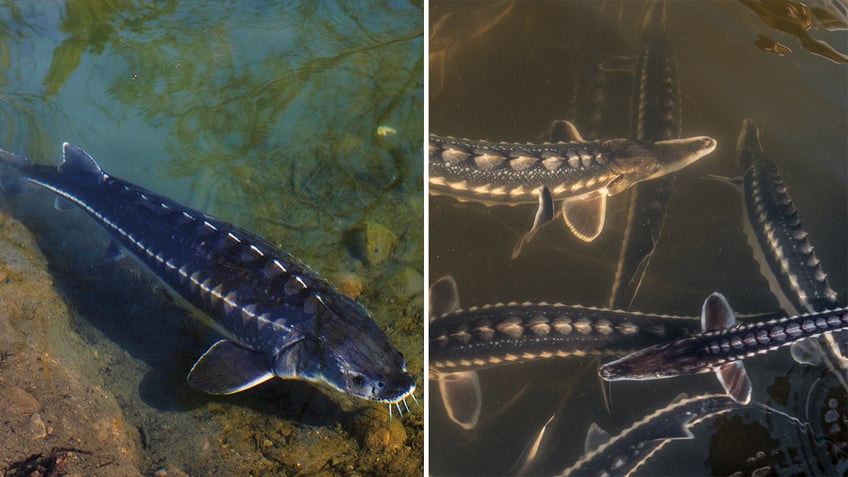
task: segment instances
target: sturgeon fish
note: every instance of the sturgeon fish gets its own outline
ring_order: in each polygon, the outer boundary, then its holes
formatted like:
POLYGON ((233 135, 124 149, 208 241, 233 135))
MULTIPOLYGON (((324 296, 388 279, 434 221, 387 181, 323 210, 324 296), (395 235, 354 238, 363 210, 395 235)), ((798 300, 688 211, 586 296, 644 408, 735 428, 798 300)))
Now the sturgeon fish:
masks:
POLYGON ((22 157, 0 150, 0 185, 8 192, 22 192, 34 186, 57 194, 57 205, 79 207, 112 235, 111 251, 127 250, 180 297, 212 318, 213 326, 225 338, 213 344, 195 363, 186 379, 192 387, 210 394, 227 395, 248 389, 275 377, 303 380, 321 384, 351 396, 396 406, 414 391, 415 385, 403 358, 386 335, 361 306, 345 296, 293 256, 252 233, 222 221, 104 172, 90 155, 78 147, 65 143, 62 163, 57 167, 34 164, 22 157))
POLYGON ((629 380, 651 380, 714 371, 726 392, 737 402, 747 404, 751 398, 751 385, 742 360, 747 357, 770 352, 787 345, 829 333, 848 329, 848 308, 840 308, 737 326, 734 312, 722 294, 714 293, 705 300, 702 310, 702 324, 703 332, 646 348, 605 364, 599 368, 599 376, 606 381, 629 380))
MULTIPOLYGON (((636 138, 645 141, 669 140, 679 138, 682 130, 680 91, 675 57, 666 35, 666 3, 655 2, 649 6, 642 23, 640 36, 643 47, 635 68, 634 89, 634 103, 636 138)), ((658 244, 668 210, 674 182, 674 174, 669 174, 653 181, 636 184, 630 191, 625 229, 608 306, 612 308, 630 308, 635 297, 638 292, 658 244)))
MULTIPOLYGON (((794 204, 789 194, 780 169, 765 156, 759 137, 759 129, 753 120, 745 118, 737 142, 738 176, 731 179, 715 176, 709 177, 732 185, 742 196, 743 227, 748 244, 751 248, 761 274, 767 281, 769 289, 785 312, 794 315, 805 312, 821 311, 838 307, 837 294, 830 286, 794 204)), ((792 347, 793 355, 797 361, 807 362, 816 350, 805 349, 808 345, 800 342, 792 347)), ((834 336, 828 336, 828 341, 836 356, 843 360, 848 348, 841 350, 838 345, 845 341, 848 335, 842 333, 838 344, 834 336)))
MULTIPOLYGON (((429 135, 429 184, 431 193, 449 195, 461 201, 471 201, 489 205, 513 205, 539 202, 546 189, 550 194, 549 202, 563 200, 563 212, 566 223, 573 233, 583 241, 592 241, 602 232, 605 220, 607 196, 617 194, 640 182, 654 179, 679 170, 712 152, 717 140, 704 136, 653 142, 619 139, 584 140, 573 124, 568 122, 570 142, 531 144, 478 141, 429 135)), ((552 203, 539 203, 539 209, 553 210, 552 203)))
POLYGON ((690 439, 694 437, 690 429, 708 419, 730 411, 736 407, 735 402, 726 395, 714 394, 678 400, 646 416, 611 439, 595 425, 591 427, 586 440, 586 454, 571 466, 557 475, 562 476, 578 475, 615 476, 629 476, 664 446, 673 440, 690 439), (593 447, 592 442, 603 441, 593 447))
POLYGON ((685 336, 698 331, 699 318, 607 310, 589 307, 542 303, 515 303, 488 305, 461 309, 455 281, 447 275, 434 283, 430 290, 431 320, 429 327, 429 378, 437 381, 442 399, 449 418, 465 429, 475 428, 483 402, 477 371, 492 367, 546 359, 588 356, 607 357, 619 356, 659 341, 685 336))

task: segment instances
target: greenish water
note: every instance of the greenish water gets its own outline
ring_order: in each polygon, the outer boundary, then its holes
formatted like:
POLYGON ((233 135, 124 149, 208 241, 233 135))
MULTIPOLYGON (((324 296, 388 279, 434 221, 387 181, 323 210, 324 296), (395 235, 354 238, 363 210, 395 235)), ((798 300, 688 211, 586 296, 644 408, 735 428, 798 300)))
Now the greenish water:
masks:
MULTIPOLYGON (((736 142, 744 117, 757 122, 765 155, 781 168, 791 196, 829 280, 844 306, 848 290, 848 160, 847 72, 844 66, 809 52, 792 37, 768 27, 742 2, 668 2, 668 39, 675 52, 681 89, 682 137, 705 135, 718 139, 716 151, 677 174, 666 223, 633 310, 697 316, 705 297, 716 290, 725 294, 738 312, 779 311, 743 234, 739 193, 703 175, 736 175, 736 142), (764 52, 755 45, 759 32, 789 46, 793 52, 785 56, 764 52)), ((581 62, 639 55, 638 34, 646 2, 489 2, 433 1, 431 6, 429 131, 436 135, 511 142, 540 142, 553 120, 570 119, 591 140, 591 115, 572 117, 575 102, 595 99, 574 97, 576 74, 581 62), (597 53, 610 42, 617 46, 608 53, 597 53)), ((581 458, 591 422, 614 435, 684 393, 693 396, 722 390, 712 374, 657 381, 612 383, 609 411, 597 373, 598 358, 566 358, 489 368, 479 372, 483 404, 477 428, 465 431, 447 417, 435 380, 431 380, 429 468, 434 475, 512 475, 521 467, 541 428, 554 416, 531 464, 523 469, 530 475, 554 475, 581 458)), ((516 260, 509 258, 515 244, 533 222, 535 205, 489 206, 430 195, 429 250, 431 282, 449 273, 457 280, 462 307, 524 301, 606 306, 625 229, 627 194, 609 198, 605 230, 591 245, 577 240, 559 218, 541 230, 516 260)), ((695 439, 671 442, 634 475, 746 475, 773 465, 789 473, 815 472, 787 468, 793 458, 825 470, 845 467, 847 389, 827 367, 795 365, 786 349, 745 360, 753 385, 753 397, 810 423, 816 431, 802 433, 779 418, 748 410, 705 422, 694 429, 695 439), (829 423, 821 419, 831 398, 841 413, 829 423)), ((606 137, 634 137, 631 121, 632 74, 623 71, 606 74, 606 137)), ((848 49, 846 31, 828 31, 817 26, 808 33, 844 54, 848 49)), ((801 2, 769 2, 773 7, 801 2)))
MULTIPOLYGON (((106 171, 264 236, 312 266, 331 281, 347 283, 404 354, 420 389, 422 384, 423 224, 422 140, 423 126, 423 6, 417 1, 354 2, 196 1, 70 1, 4 2, 0 11, 0 147, 45 163, 58 163, 63 140, 87 150, 106 171)), ((35 233, 60 290, 70 305, 75 328, 91 347, 111 356, 109 366, 100 365, 106 390, 116 396, 128 421, 143 438, 142 473, 171 465, 192 475, 375 474, 420 473, 423 460, 423 409, 418 406, 388 426, 385 406, 372 406, 299 383, 277 383, 230 398, 209 398, 187 390, 183 378, 191 363, 214 338, 132 264, 100 262, 107 239, 83 214, 52 212, 46 193, 31 199, 15 199, 8 209, 35 233)))

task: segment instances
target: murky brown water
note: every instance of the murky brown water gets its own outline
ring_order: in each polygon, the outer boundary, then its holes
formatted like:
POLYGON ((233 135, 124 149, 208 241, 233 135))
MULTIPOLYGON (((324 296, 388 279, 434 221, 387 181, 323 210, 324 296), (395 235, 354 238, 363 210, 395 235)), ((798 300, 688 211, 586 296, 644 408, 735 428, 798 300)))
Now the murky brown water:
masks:
MULTIPOLYGON (((739 312, 778 311, 742 233, 739 195, 727 186, 701 178, 708 174, 734 176, 736 140, 744 117, 757 121, 765 154, 782 169, 791 194, 832 286, 844 305, 848 288, 848 138, 846 67, 806 51, 794 39, 763 24, 745 4, 731 2, 669 2, 668 39, 676 55, 681 92, 682 136, 709 135, 719 141, 715 152, 678 174, 661 239, 632 309, 643 311, 697 315, 707 294, 721 290, 739 312), (791 47, 787 57, 765 52, 754 45, 760 32, 791 47)), ((431 2, 430 132, 437 135, 520 142, 541 140, 553 119, 572 119, 580 129, 588 130, 586 118, 573 117, 575 70, 584 58, 611 43, 616 56, 636 56, 639 51, 638 32, 644 6, 642 2, 607 3, 599 17, 600 2, 431 2)), ((430 471, 434 474, 488 475, 515 472, 533 436, 552 415, 557 415, 529 473, 545 475, 561 471, 582 456, 589 423, 595 422, 613 435, 684 392, 693 395, 721 390, 712 374, 662 381, 613 384, 611 414, 605 408, 594 360, 569 358, 495 368, 479 372, 484 405, 477 428, 466 432, 447 419, 436 385, 431 381, 430 471)), ((512 247, 533 221, 534 205, 488 207, 430 196, 430 281, 448 273, 456 277, 463 306, 525 300, 603 306, 609 295, 624 227, 626 194, 610 198, 605 231, 590 245, 575 239, 560 220, 544 228, 516 260, 509 259, 512 247)), ((765 463, 756 453, 796 453, 814 461, 802 436, 754 411, 710 421, 694 429, 696 439, 672 443, 640 470, 641 475, 750 473, 754 468, 781 463, 779 456, 765 463)), ((746 361, 754 387, 754 398, 804 419, 816 420, 813 409, 825 403, 805 401, 826 386, 844 406, 847 392, 823 368, 793 365, 787 349, 746 361)), ((633 80, 626 72, 611 76, 606 95, 614 105, 607 116, 607 134, 634 136, 629 112, 633 80)), ((848 51, 848 34, 816 28, 809 33, 841 52, 848 51)))

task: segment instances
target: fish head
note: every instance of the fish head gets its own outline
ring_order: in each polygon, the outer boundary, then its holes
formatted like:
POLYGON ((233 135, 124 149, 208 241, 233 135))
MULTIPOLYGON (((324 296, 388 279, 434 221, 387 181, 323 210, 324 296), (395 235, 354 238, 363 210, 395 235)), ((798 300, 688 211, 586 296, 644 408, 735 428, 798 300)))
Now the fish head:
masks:
POLYGON ((752 165, 758 162, 762 163, 764 159, 764 154, 760 139, 758 127, 754 121, 746 118, 743 122, 743 124, 737 139, 736 149, 737 155, 737 164, 739 173, 742 174, 746 173, 752 165))
POLYGON ((328 296, 323 300, 327 307, 316 315, 310 323, 300 329, 302 338, 281 350, 275 359, 274 372, 278 377, 303 379, 325 385, 345 394, 371 401, 385 403, 396 403, 410 395, 415 390, 415 382, 408 371, 404 357, 392 344, 385 332, 375 323, 363 308, 348 298, 338 295, 332 298, 328 296))
POLYGON ((599 369, 599 376, 606 381, 633 380, 641 381, 668 378, 686 374, 694 374, 707 369, 705 364, 697 354, 691 352, 692 342, 686 338, 668 343, 665 343, 645 348, 603 365, 599 369))
POLYGON ((636 141, 620 139, 611 140, 606 144, 615 155, 615 166, 610 168, 620 174, 620 178, 610 185, 610 195, 621 192, 636 183, 661 177, 678 171, 691 164, 714 151, 717 145, 717 140, 704 136, 649 142, 636 141))

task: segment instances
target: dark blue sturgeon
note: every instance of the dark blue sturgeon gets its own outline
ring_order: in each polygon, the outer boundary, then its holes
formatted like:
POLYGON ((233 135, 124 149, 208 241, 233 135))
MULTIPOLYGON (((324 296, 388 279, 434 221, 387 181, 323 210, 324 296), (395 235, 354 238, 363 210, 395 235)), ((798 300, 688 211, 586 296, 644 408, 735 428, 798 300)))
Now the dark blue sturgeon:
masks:
POLYGON ((17 192, 36 186, 57 194, 57 205, 80 207, 112 235, 111 251, 128 250, 178 295, 212 318, 212 326, 225 337, 210 347, 194 365, 187 379, 192 387, 210 394, 233 394, 276 377, 309 381, 325 385, 343 393, 372 401, 397 405, 413 392, 415 385, 402 357, 386 335, 361 306, 340 293, 307 266, 261 237, 105 173, 89 154, 65 142, 63 162, 58 167, 34 164, 23 158, 4 151, 0 152, 0 183, 6 191, 17 192))
POLYGON ((702 313, 703 332, 645 348, 603 365, 599 370, 600 377, 606 381, 629 380, 651 380, 714 371, 726 392, 738 402, 747 404, 751 398, 751 385, 742 360, 748 357, 769 352, 796 342, 848 329, 848 308, 840 308, 737 326, 734 312, 721 294, 715 292, 704 301, 702 313))
POLYGON ((617 194, 640 182, 654 179, 679 170, 715 150, 716 141, 708 136, 652 142, 623 139, 584 140, 573 124, 565 122, 569 130, 566 135, 572 140, 552 143, 526 144, 469 140, 429 135, 429 193, 448 195, 462 201, 471 201, 488 205, 513 205, 538 202, 549 192, 548 203, 539 203, 539 210, 553 210, 552 202, 562 200, 563 214, 566 223, 574 234, 583 241, 592 241, 601 233, 605 221, 607 196, 617 194))

